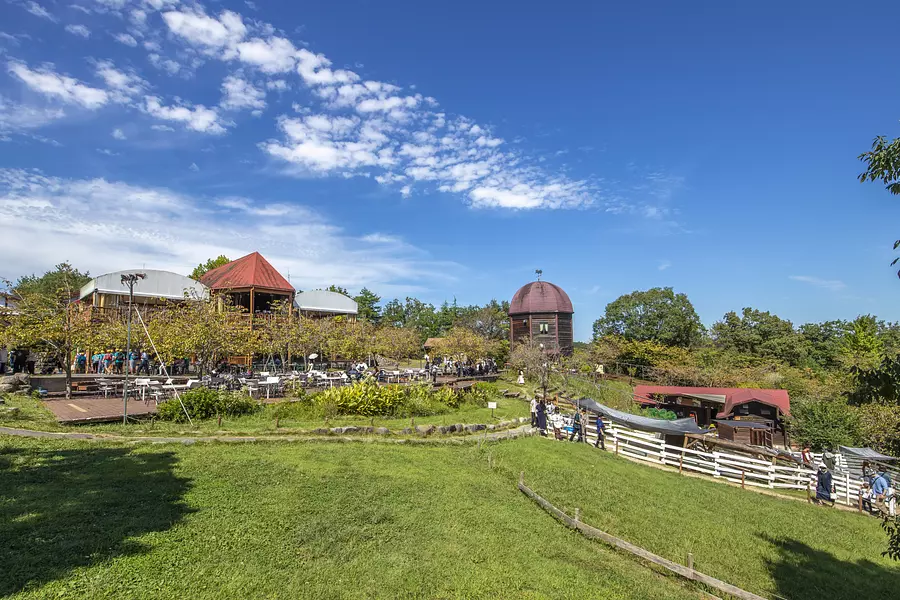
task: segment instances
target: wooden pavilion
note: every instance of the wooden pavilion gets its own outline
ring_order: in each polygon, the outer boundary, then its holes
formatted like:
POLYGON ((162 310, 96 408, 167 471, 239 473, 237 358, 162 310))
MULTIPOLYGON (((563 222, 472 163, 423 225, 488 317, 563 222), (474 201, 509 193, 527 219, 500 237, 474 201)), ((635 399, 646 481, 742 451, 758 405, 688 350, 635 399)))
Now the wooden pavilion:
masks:
POLYGON ((260 318, 272 313, 277 302, 287 302, 289 306, 293 305, 295 294, 293 286, 257 251, 250 254, 209 271, 201 277, 200 282, 209 288, 211 295, 227 295, 235 305, 243 308, 253 323, 254 318, 260 318))

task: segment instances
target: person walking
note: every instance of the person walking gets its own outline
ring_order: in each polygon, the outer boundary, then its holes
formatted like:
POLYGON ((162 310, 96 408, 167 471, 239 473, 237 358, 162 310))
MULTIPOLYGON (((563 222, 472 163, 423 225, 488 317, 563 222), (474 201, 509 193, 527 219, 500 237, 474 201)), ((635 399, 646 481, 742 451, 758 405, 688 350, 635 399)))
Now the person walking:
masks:
POLYGON ((602 417, 599 413, 596 417, 596 424, 597 440, 595 443, 595 448, 599 447, 605 451, 605 430, 603 421, 602 417))
POLYGON ((872 495, 875 500, 875 506, 879 512, 885 515, 889 513, 889 509, 885 501, 886 499, 889 485, 886 478, 883 473, 875 476, 872 482, 872 495))
POLYGON ((832 474, 828 470, 825 464, 821 464, 817 474, 816 499, 817 503, 821 501, 831 505, 835 504, 832 498, 835 491, 832 474))
POLYGON ((578 441, 580 442, 584 441, 583 437, 582 428, 582 412, 579 410, 577 408, 573 418, 573 427, 571 435, 570 433, 569 442, 573 441, 576 435, 578 436, 578 441))
POLYGON ((538 404, 536 399, 532 398, 530 402, 530 406, 531 426, 536 428, 537 420, 537 408, 538 404))

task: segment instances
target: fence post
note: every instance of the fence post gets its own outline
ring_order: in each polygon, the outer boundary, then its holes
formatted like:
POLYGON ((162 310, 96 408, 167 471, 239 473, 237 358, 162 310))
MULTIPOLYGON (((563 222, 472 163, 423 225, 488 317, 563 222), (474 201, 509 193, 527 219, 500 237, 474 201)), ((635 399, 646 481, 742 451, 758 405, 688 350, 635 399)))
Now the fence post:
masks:
POLYGON ((684 451, 682 450, 680 454, 679 461, 679 474, 682 474, 683 467, 684 451))
POLYGON ((714 477, 720 477, 718 458, 719 458, 719 453, 716 451, 713 452, 714 466, 714 477))
POLYGON ((846 503, 849 507, 851 505, 850 498, 850 475, 848 471, 845 475, 846 495, 846 503))
POLYGON ((691 576, 693 579, 694 563, 694 558, 692 553, 688 553, 687 556, 687 567, 691 572, 691 576))
POLYGON ((664 439, 660 440, 661 444, 660 445, 660 463, 664 465, 666 460, 666 444, 664 439))
POLYGON ((575 510, 574 519, 574 528, 576 529, 578 528, 578 524, 580 521, 580 508, 576 508, 575 510))
POLYGON ((524 471, 520 471, 519 481, 519 485, 521 486, 524 485, 524 471))

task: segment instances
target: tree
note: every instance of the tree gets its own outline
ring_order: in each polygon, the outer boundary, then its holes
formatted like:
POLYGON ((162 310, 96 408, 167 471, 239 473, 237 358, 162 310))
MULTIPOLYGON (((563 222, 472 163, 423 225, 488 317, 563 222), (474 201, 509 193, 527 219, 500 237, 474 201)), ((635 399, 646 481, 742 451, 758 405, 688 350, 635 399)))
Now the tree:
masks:
POLYGON ((857 411, 843 400, 828 400, 795 398, 792 402, 789 424, 792 437, 798 442, 808 444, 814 451, 829 450, 836 450, 840 444, 852 446, 859 442, 859 419, 857 411))
POLYGON ((881 363, 884 352, 884 345, 878 334, 879 327, 876 318, 870 315, 863 315, 848 324, 848 329, 841 341, 839 359, 844 366, 854 371, 875 369, 881 363))
POLYGON ((20 277, 18 281, 11 288, 17 294, 39 293, 48 296, 54 296, 62 289, 71 289, 73 294, 71 299, 75 297, 82 286, 89 282, 91 278, 88 272, 82 273, 68 263, 63 263, 39 277, 34 275, 20 277), (67 267, 61 270, 63 266, 67 267))
MULTIPOLYGON (((858 176, 859 182, 875 181, 880 180, 891 194, 900 195, 900 137, 890 142, 883 136, 877 136, 874 140, 870 151, 859 154, 858 159, 867 164, 865 171, 858 176)), ((900 240, 896 240, 893 247, 895 251, 900 247, 900 240)), ((891 264, 896 265, 900 257, 893 259, 891 264)), ((900 277, 900 270, 897 275, 900 277)))
POLYGON ((484 338, 491 340, 498 340, 509 339, 509 302, 498 303, 494 298, 489 303, 483 306, 471 306, 460 309, 459 314, 453 325, 459 325, 469 328, 484 338))
POLYGON ((224 255, 219 255, 218 257, 209 259, 204 263, 198 264, 189 276, 190 278, 198 281, 209 271, 231 262, 231 260, 224 255))
POLYGON ((58 364, 62 364, 65 374, 66 399, 71 399, 73 353, 89 341, 93 327, 90 310, 71 303, 84 281, 85 276, 67 263, 61 263, 40 278, 32 277, 22 278, 11 290, 17 295, 16 308, 0 321, 0 343, 13 347, 46 350, 58 364))
POLYGON ((634 292, 624 295, 607 305, 604 317, 594 322, 594 339, 609 335, 618 335, 631 340, 646 341, 650 340, 669 345, 689 347, 697 344, 702 339, 703 327, 693 306, 685 294, 675 294, 671 287, 666 287, 634 292))
POLYGON ((375 331, 373 348, 374 352, 397 361, 417 355, 421 352, 422 344, 416 331, 411 328, 382 326, 375 331))
POLYGON ((461 326, 457 326, 450 329, 437 343, 435 350, 435 354, 450 356, 457 360, 465 359, 472 361, 477 361, 488 357, 495 348, 496 342, 487 340, 470 329, 461 326))
POLYGON ((341 294, 349 297, 349 291, 345 288, 341 287, 332 284, 325 290, 327 291, 341 294))
POLYGON ((510 365, 515 369, 523 370, 527 378, 535 382, 542 390, 546 400, 552 366, 553 356, 548 354, 540 345, 532 340, 528 340, 516 344, 513 348, 509 358, 510 365))
POLYGON ((357 303, 358 307, 358 318, 361 320, 377 323, 381 315, 381 307, 377 304, 381 301, 381 297, 364 287, 354 299, 357 303))
POLYGON ((839 320, 833 320, 820 323, 809 323, 799 326, 799 333, 807 350, 810 359, 816 364, 825 369, 835 369, 840 367, 840 356, 841 344, 848 328, 848 322, 839 320))
POLYGON ((745 307, 740 317, 733 311, 726 314, 722 321, 715 323, 711 329, 711 335, 717 347, 751 355, 782 360, 794 365, 800 364, 806 357, 806 350, 793 327, 792 323, 768 312, 745 307))

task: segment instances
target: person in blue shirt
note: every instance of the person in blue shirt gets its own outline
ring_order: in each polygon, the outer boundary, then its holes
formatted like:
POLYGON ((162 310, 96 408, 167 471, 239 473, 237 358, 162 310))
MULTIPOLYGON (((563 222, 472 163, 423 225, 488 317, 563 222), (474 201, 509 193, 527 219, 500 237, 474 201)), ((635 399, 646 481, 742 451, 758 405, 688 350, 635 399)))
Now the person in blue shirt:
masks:
POLYGON ((884 514, 888 514, 888 509, 885 503, 887 492, 889 486, 887 480, 882 473, 875 476, 872 482, 872 494, 875 499, 875 505, 878 510, 884 514))
POLYGON ((602 419, 602 417, 599 413, 596 417, 596 424, 597 440, 595 443, 595 447, 599 447, 605 451, 605 445, 604 438, 605 432, 604 425, 602 419))

